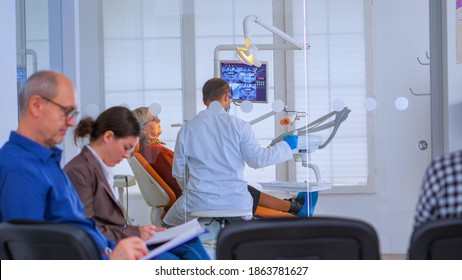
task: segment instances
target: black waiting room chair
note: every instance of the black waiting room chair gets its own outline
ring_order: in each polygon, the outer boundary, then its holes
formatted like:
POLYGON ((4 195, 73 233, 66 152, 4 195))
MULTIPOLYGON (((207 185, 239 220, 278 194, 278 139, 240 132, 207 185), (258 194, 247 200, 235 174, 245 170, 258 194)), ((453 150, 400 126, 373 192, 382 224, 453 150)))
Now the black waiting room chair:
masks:
POLYGON ((408 255, 409 259, 418 260, 462 260, 462 219, 449 219, 445 220, 439 220, 426 223, 415 229, 411 237, 408 255))
POLYGON ((219 234, 217 239, 216 258, 220 260, 228 260, 232 259, 239 260, 298 259, 342 260, 347 259, 353 260, 362 259, 380 259, 380 254, 378 238, 375 229, 366 222, 351 219, 328 217, 315 217, 311 218, 285 218, 256 220, 232 223, 226 226, 219 234))
POLYGON ((82 229, 72 225, 40 222, 34 221, 20 220, 0 223, 0 259, 5 260, 68 260, 91 259, 102 259, 99 251, 90 235, 82 229))

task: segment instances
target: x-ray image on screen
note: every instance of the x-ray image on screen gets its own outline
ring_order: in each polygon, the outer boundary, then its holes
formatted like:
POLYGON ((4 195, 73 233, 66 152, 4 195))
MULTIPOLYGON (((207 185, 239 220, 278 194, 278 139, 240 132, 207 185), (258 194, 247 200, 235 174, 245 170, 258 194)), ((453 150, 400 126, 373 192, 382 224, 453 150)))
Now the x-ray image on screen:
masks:
POLYGON ((221 78, 228 82, 231 88, 231 94, 233 101, 241 102, 245 100, 248 100, 252 102, 267 102, 267 95, 266 72, 267 63, 262 63, 261 67, 250 66, 237 61, 228 61, 226 62, 221 62, 221 78))

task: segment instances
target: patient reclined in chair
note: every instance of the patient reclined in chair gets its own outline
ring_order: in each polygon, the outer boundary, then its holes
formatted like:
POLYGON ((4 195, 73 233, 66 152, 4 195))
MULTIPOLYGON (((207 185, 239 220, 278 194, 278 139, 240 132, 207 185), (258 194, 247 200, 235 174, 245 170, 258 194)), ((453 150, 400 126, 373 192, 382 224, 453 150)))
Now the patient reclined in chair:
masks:
MULTIPOLYGON (((143 197, 148 205, 153 208, 151 214, 151 222, 157 225, 161 225, 161 220, 162 210, 168 211, 168 207, 176 201, 177 197, 174 192, 175 187, 181 191, 175 180, 170 173, 163 173, 157 172, 156 168, 160 165, 164 167, 169 165, 164 160, 165 156, 159 156, 153 162, 152 154, 156 154, 160 155, 163 152, 155 151, 157 145, 150 145, 139 150, 139 152, 134 152, 129 161, 131 167, 134 173, 143 197), (142 155, 146 153, 152 162, 150 162, 142 155), (173 182, 173 187, 166 183, 168 181, 173 182), (146 151, 151 151, 148 155, 146 151)), ((251 193, 265 205, 275 205, 275 208, 279 207, 281 210, 272 209, 261 205, 257 206, 253 214, 258 217, 295 217, 291 214, 287 213, 292 203, 293 202, 280 199, 261 192, 254 188, 250 187, 251 193), (286 211, 284 213, 282 209, 286 211), (275 202, 280 205, 275 204, 275 202)), ((169 168, 161 168, 161 170, 166 169, 171 171, 171 164, 169 168)), ((298 208, 302 208, 303 203, 299 203, 298 208)), ((168 149, 162 145, 161 150, 168 149)))
MULTIPOLYGON (((141 156, 145 161, 142 165, 148 171, 144 171, 144 177, 147 177, 146 173, 153 174, 151 179, 146 179, 149 183, 145 183, 152 186, 144 186, 138 182, 141 191, 146 202, 153 208, 151 219, 154 224, 160 223, 160 216, 161 210, 158 211, 153 209, 168 209, 182 193, 182 191, 176 180, 172 175, 173 151, 167 148, 163 142, 158 139, 162 131, 160 124, 161 122, 159 116, 154 116, 149 112, 147 107, 142 107, 134 110, 135 115, 143 128, 139 146, 133 156, 129 161, 132 168, 138 181, 140 180, 137 175, 140 171, 135 172, 133 159, 136 157, 138 162, 142 161, 141 156), (155 189, 158 194, 165 199, 156 203, 152 202, 153 198, 147 198, 154 195, 150 189, 155 189)), ((305 204, 304 196, 302 195, 298 198, 294 198, 291 200, 284 200, 256 191, 255 191, 257 199, 258 207, 254 207, 254 215, 264 217, 279 217, 284 216, 293 217, 292 214, 305 213, 308 211, 299 211, 305 204)))
MULTIPOLYGON (((177 199, 172 187, 169 186, 163 178, 168 176, 170 174, 159 174, 155 169, 156 163, 149 163, 141 153, 143 151, 141 148, 140 152, 134 152, 129 162, 139 186, 142 196, 148 205, 153 208, 151 212, 151 222, 157 225, 161 225, 161 221, 160 219, 163 209, 167 210, 177 199)), ((293 217, 293 215, 282 211, 273 209, 259 205, 253 214, 258 217, 293 217)), ((280 208, 284 208, 286 204, 288 207, 286 211, 290 210, 290 201, 286 201, 260 192, 258 190, 254 189, 258 196, 271 203, 271 200, 277 201, 281 204, 280 208)))

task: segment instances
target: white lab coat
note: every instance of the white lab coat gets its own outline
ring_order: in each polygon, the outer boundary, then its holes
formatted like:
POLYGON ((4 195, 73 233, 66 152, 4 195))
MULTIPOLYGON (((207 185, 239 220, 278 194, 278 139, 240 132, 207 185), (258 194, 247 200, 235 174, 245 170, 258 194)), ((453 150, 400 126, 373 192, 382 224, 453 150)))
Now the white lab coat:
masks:
POLYGON ((292 158, 292 152, 288 144, 282 141, 269 148, 263 148, 258 142, 249 123, 225 112, 221 106, 218 110, 216 106, 212 109, 207 109, 202 111, 179 131, 175 147, 172 174, 178 181, 183 190, 183 194, 169 210, 164 218, 165 223, 173 226, 181 224, 190 219, 189 214, 196 211, 213 210, 245 209, 251 213, 253 202, 243 175, 245 163, 254 168, 260 168, 282 162, 292 158), (184 188, 185 165, 189 166, 189 178, 184 188))

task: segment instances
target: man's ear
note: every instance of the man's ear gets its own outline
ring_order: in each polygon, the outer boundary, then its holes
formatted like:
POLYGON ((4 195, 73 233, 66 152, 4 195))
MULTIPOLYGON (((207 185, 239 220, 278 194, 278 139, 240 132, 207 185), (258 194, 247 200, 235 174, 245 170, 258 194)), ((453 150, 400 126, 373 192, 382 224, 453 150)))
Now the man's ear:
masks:
POLYGON ((220 102, 225 102, 223 103, 228 104, 230 99, 230 93, 227 93, 221 97, 220 102))
POLYGON ((40 114, 44 105, 40 96, 36 95, 32 95, 29 99, 27 106, 30 114, 34 117, 38 117, 40 114))

